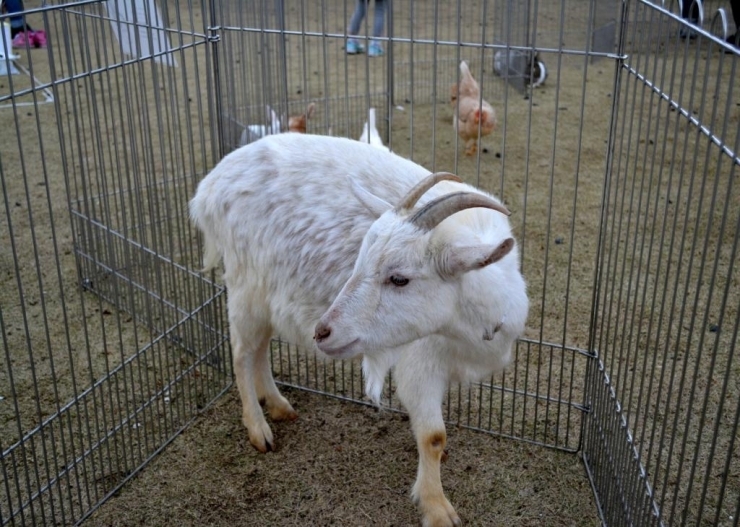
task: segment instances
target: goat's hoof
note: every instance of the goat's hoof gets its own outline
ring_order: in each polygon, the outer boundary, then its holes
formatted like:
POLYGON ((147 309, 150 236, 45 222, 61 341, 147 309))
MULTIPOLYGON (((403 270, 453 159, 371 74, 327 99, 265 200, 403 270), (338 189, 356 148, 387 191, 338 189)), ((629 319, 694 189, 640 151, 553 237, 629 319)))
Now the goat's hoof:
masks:
POLYGON ((422 523, 423 527, 460 527, 463 523, 452 506, 446 498, 442 495, 441 499, 429 500, 421 504, 422 514, 422 523))
POLYGON ((269 415, 273 421, 295 421, 298 417, 298 413, 291 408, 286 410, 284 409, 269 409, 269 415))
POLYGON ((425 527, 458 527, 463 524, 459 517, 450 503, 444 495, 434 498, 420 499, 417 495, 412 495, 414 502, 418 505, 421 512, 421 524, 425 527))
POLYGON ((293 408, 287 400, 283 399, 278 405, 268 405, 268 412, 272 421, 295 421, 298 417, 298 413, 293 408))
POLYGON ((248 431, 249 440, 253 447, 261 453, 265 453, 275 450, 275 445, 273 435, 269 426, 265 421, 263 424, 251 427, 247 427, 248 431))

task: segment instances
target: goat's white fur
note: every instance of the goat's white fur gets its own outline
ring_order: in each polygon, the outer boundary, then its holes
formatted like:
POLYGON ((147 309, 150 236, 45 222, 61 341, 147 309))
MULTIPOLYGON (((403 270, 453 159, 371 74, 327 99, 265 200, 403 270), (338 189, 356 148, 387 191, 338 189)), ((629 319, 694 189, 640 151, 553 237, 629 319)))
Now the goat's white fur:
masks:
MULTIPOLYGON (((380 400, 384 378, 394 364, 398 395, 408 412, 419 450, 419 472, 412 492, 421 510, 424 525, 456 525, 460 520, 443 493, 438 469, 446 439, 441 404, 449 381, 477 381, 510 363, 512 346, 523 331, 529 307, 516 244, 499 262, 479 264, 487 253, 513 235, 506 215, 486 208, 471 208, 451 215, 429 232, 410 223, 404 213, 390 209, 429 172, 411 161, 352 140, 286 133, 267 137, 227 155, 201 183, 190 205, 191 218, 204 234, 206 270, 215 267, 223 259, 236 379, 243 406, 243 419, 253 446, 264 452, 273 446, 273 436, 258 402, 261 398, 273 419, 291 419, 297 415, 275 387, 267 357, 270 337, 276 334, 307 349, 315 349, 314 327, 331 327, 331 335, 320 340, 320 348, 334 358, 347 358, 363 353, 363 369, 367 376, 366 393, 376 402, 380 400), (411 279, 406 287, 390 285, 387 275, 395 273, 411 279)), ((422 196, 415 210, 437 197, 456 191, 481 192, 463 183, 441 181, 422 196)))
POLYGON ((268 105, 266 105, 266 110, 270 120, 270 125, 247 125, 242 132, 240 139, 240 147, 248 144, 268 135, 281 133, 281 121, 276 112, 268 105))

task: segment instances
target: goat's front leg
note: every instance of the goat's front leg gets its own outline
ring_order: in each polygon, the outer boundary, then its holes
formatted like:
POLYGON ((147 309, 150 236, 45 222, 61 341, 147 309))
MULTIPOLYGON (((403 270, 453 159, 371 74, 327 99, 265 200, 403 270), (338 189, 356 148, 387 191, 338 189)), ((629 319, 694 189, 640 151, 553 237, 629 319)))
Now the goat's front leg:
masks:
POLYGON ((400 363, 396 370, 396 378, 398 382, 397 394, 409 413, 412 428, 417 444, 419 459, 417 478, 412 490, 412 498, 418 506, 422 515, 422 523, 424 527, 449 527, 461 525, 461 520, 444 494, 441 482, 440 464, 445 453, 446 433, 441 406, 447 384, 446 379, 434 378, 435 373, 417 371, 406 376, 408 370, 400 363))
POLYGON ((441 427, 414 426, 414 433, 416 438, 419 457, 419 462, 417 478, 412 491, 412 497, 419 507, 422 514, 422 524, 426 527, 444 527, 461 525, 461 521, 453 507, 444 494, 441 482, 440 464, 443 457, 446 443, 446 433, 443 422, 441 427))

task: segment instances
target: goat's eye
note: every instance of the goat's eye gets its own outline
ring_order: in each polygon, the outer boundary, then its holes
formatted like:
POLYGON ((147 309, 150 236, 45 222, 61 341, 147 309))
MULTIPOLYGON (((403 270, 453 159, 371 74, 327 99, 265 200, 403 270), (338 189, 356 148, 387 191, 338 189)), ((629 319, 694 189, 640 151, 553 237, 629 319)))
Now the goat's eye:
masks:
POLYGON ((409 283, 409 279, 398 275, 392 275, 389 279, 392 284, 398 287, 402 287, 408 284, 409 283))

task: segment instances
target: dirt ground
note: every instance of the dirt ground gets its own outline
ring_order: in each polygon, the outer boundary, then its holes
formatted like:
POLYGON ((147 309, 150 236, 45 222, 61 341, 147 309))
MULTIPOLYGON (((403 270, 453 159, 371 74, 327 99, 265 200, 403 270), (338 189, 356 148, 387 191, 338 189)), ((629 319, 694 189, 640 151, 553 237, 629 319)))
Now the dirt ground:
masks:
MULTIPOLYGON (((201 37, 183 37, 177 69, 138 63, 107 70, 122 59, 107 25, 92 17, 49 17, 54 62, 44 50, 20 51, 41 83, 52 79, 51 61, 64 82, 54 86, 60 104, 41 104, 40 92, 15 99, 29 105, 0 109, 0 129, 16 131, 0 147, 0 174, 3 183, 0 320, 4 332, 0 378, 0 449, 6 449, 81 391, 131 358, 181 315, 171 304, 190 310, 212 297, 188 270, 199 268, 199 247, 183 207, 198 181, 218 160, 209 128, 219 110, 237 122, 252 122, 266 100, 286 95, 290 111, 318 102, 308 132, 358 136, 368 103, 387 110, 379 124, 395 152, 434 170, 448 170, 501 197, 510 209, 532 305, 527 331, 515 365, 493 381, 506 392, 488 429, 573 450, 580 446, 581 413, 562 411, 584 402, 591 309, 604 193, 605 153, 610 130, 616 130, 614 167, 621 176, 611 181, 603 266, 616 279, 603 284, 596 343, 637 437, 635 444, 662 492, 687 500, 672 445, 653 442, 666 431, 667 416, 678 416, 669 431, 697 448, 701 467, 712 451, 728 452, 740 386, 718 382, 737 373, 732 331, 709 331, 709 326, 735 319, 739 310, 736 290, 719 306, 701 285, 711 276, 675 269, 692 261, 693 252, 676 253, 670 239, 650 239, 660 228, 679 233, 702 254, 719 255, 711 282, 718 292, 740 279, 732 263, 734 231, 720 222, 740 205, 740 188, 728 183, 729 166, 718 164, 713 144, 668 110, 660 97, 645 97, 642 83, 629 76, 615 91, 613 59, 591 62, 577 54, 541 53, 550 73, 545 85, 524 96, 491 72, 492 54, 463 46, 398 43, 395 47, 395 101, 382 95, 389 82, 387 61, 345 56, 342 37, 348 8, 339 1, 325 17, 314 4, 290 8, 288 21, 309 37, 287 36, 287 93, 276 96, 270 85, 281 73, 242 59, 276 36, 225 29, 221 49, 235 58, 221 63, 222 108, 210 107, 213 80, 206 75, 212 55, 201 37), (461 58, 466 58, 498 113, 499 130, 482 141, 480 157, 466 158, 452 128, 452 112, 444 100, 461 58), (93 259, 128 247, 104 232, 106 226, 147 247, 155 246, 167 262, 149 284, 166 300, 160 304, 104 284, 93 259), (646 176, 663 169, 674 174, 687 164, 709 188, 700 200, 689 199, 696 177, 670 181, 646 176), (718 429, 711 444, 692 415, 704 403, 718 409, 723 396, 728 404, 703 424, 718 429), (681 286, 707 329, 689 330, 690 314, 673 317, 681 305, 681 286), (639 311, 636 302, 671 289, 660 280, 677 284, 675 291, 639 311), (698 364, 684 385, 681 374, 689 364, 698 364), (685 218, 669 207, 675 200, 687 213, 685 218), (119 295, 111 303, 93 293, 119 295), (617 95, 624 109, 611 113, 617 95), (628 252, 639 245, 655 249, 628 252)), ((301 416, 297 423, 273 424, 279 451, 265 456, 251 449, 241 423, 238 398, 233 387, 88 520, 91 525, 415 525, 419 518, 407 495, 415 475, 417 453, 404 416, 287 388, 283 390, 301 416)), ((579 455, 450 426, 448 459, 442 476, 447 495, 467 525, 597 525, 598 518, 591 488, 579 455)), ((123 384, 137 388, 121 396, 116 375, 91 396, 104 402, 73 407, 68 422, 113 413, 130 431, 114 449, 144 449, 134 429, 142 425, 155 440, 179 428, 225 386, 225 364, 197 362, 172 340, 122 369, 123 384), (137 423, 126 417, 137 404, 147 408, 137 423), (180 369, 187 372, 184 382, 164 391, 180 369)), ((668 39, 669 45, 643 43, 632 64, 662 80, 665 93, 676 95, 687 70, 710 87, 730 82, 734 70, 704 47, 668 39)), ((413 24, 406 25, 410 4, 398 2, 397 36, 413 33, 416 39, 454 40, 454 26, 433 23, 456 16, 452 3, 436 13, 433 4, 418 2, 413 24)), ((681 90, 679 104, 718 130, 725 121, 727 146, 736 145, 740 100, 737 87, 705 106, 681 90)), ((539 45, 583 47, 587 9, 570 16, 564 34, 558 31, 563 15, 556 4, 540 8, 539 45)), ((196 32, 203 31, 203 14, 172 0, 167 17, 196 32)), ((257 13, 225 1, 222 16, 234 27, 255 25, 257 13)), ((490 12, 476 24, 462 24, 463 41, 475 42, 483 25, 499 35, 502 21, 490 12)), ((121 269, 136 273, 160 265, 149 256, 122 261, 121 269)), ((728 495, 740 496, 737 450, 729 460, 728 495)), ((3 77, 0 94, 29 88, 28 76, 3 77)), ((91 475, 104 495, 112 469, 103 462, 91 475)), ((36 443, 24 455, 28 464, 50 455, 36 443)), ((479 5, 472 3, 461 19, 467 23, 479 5)), ((0 491, 0 511, 6 511, 8 491, 0 491)), ((721 483, 716 478, 709 481, 712 497, 721 483)), ((48 461, 52 476, 64 463, 48 461)), ((7 458, 2 468, 9 471, 17 460, 7 458)), ((267 45, 275 61, 280 46, 267 45)), ((723 471, 716 461, 705 470, 723 471)))
MULTIPOLYGON (((301 416, 296 422, 274 424, 278 451, 263 456, 250 446, 240 421, 239 400, 233 390, 169 447, 166 454, 157 458, 145 471, 90 519, 92 525, 126 526, 131 525, 173 526, 178 525, 224 526, 239 525, 368 525, 403 526, 418 524, 417 513, 408 496, 416 471, 416 447, 404 416, 289 389, 284 391, 301 416)), ((448 496, 466 525, 585 526, 598 525, 592 494, 580 460, 575 455, 496 438, 484 434, 451 428, 448 432, 448 461, 443 465, 442 478, 448 496)))

